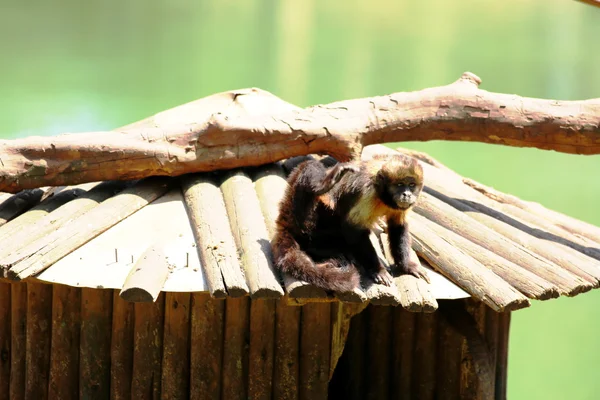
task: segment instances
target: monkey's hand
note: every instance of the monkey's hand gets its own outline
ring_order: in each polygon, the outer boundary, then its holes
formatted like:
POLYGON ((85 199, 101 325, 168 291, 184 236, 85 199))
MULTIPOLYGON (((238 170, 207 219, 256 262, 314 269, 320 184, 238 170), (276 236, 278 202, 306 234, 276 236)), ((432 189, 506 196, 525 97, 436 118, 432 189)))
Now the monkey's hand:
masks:
POLYGON ((389 272, 384 268, 380 268, 377 272, 372 273, 371 277, 375 283, 380 284, 387 286, 391 285, 393 281, 393 279, 389 272))
POLYGON ((412 275, 413 276, 424 280, 428 283, 431 284, 427 271, 418 264, 414 262, 410 262, 403 266, 398 266, 398 271, 402 274, 412 275))

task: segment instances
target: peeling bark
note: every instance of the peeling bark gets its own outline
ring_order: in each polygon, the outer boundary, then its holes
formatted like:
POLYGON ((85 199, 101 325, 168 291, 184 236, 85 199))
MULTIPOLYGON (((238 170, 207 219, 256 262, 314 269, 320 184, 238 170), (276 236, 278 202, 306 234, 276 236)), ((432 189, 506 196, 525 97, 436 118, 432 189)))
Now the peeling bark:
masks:
POLYGON ((217 94, 165 111, 143 121, 110 132, 95 132, 0 141, 0 191, 15 193, 24 189, 45 186, 69 185, 92 181, 134 179, 155 175, 175 176, 187 173, 260 165, 299 155, 311 154, 328 154, 342 160, 358 157, 365 145, 389 142, 442 140, 482 142, 519 147, 529 147, 575 154, 600 154, 600 99, 580 101, 561 101, 536 99, 489 92, 479 89, 480 78, 468 72, 451 85, 377 97, 349 100, 301 109, 259 89, 245 89, 217 94), (152 128, 141 126, 149 121, 152 128))

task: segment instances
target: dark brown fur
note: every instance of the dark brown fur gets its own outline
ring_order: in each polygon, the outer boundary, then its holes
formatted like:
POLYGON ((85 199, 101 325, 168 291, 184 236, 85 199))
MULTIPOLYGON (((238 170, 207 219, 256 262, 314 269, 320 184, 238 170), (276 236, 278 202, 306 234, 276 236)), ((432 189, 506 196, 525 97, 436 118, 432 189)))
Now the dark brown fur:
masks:
POLYGON ((277 232, 272 242, 276 266, 283 272, 327 290, 349 291, 358 286, 360 278, 358 268, 362 268, 375 282, 389 285, 393 280, 379 259, 369 239, 370 230, 380 218, 385 218, 388 226, 392 254, 399 272, 421 276, 420 269, 408 259, 410 241, 405 217, 420 193, 423 183, 422 170, 415 159, 400 154, 392 156, 375 157, 371 160, 355 164, 343 163, 327 168, 316 160, 305 161, 293 170, 288 179, 289 186, 280 205, 280 212, 277 222, 277 232))

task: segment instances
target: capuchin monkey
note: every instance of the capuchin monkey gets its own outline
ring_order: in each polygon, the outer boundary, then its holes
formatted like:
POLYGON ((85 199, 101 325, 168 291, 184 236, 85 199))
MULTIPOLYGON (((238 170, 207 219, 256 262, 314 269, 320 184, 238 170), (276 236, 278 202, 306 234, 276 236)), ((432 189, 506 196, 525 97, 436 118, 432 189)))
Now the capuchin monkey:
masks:
POLYGON ((388 155, 376 155, 371 160, 354 163, 338 163, 327 169, 320 161, 309 160, 302 163, 293 170, 288 179, 289 185, 281 202, 276 231, 272 244, 276 266, 280 271, 329 291, 348 292, 360 285, 360 268, 375 282, 389 286, 393 279, 378 256, 369 238, 370 231, 380 219, 385 219, 387 226, 391 253, 394 260, 394 267, 401 274, 408 274, 427 280, 427 276, 417 263, 410 260, 410 239, 406 217, 418 198, 423 186, 423 171, 417 160, 401 154, 388 155))

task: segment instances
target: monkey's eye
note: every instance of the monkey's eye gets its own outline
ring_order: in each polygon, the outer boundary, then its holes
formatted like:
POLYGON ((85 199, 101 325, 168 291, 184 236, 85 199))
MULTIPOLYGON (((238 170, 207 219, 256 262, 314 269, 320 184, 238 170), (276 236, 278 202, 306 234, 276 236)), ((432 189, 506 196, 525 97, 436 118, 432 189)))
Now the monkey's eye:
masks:
POLYGON ((409 186, 411 189, 415 188, 416 186, 416 184, 414 183, 410 183, 409 186))

